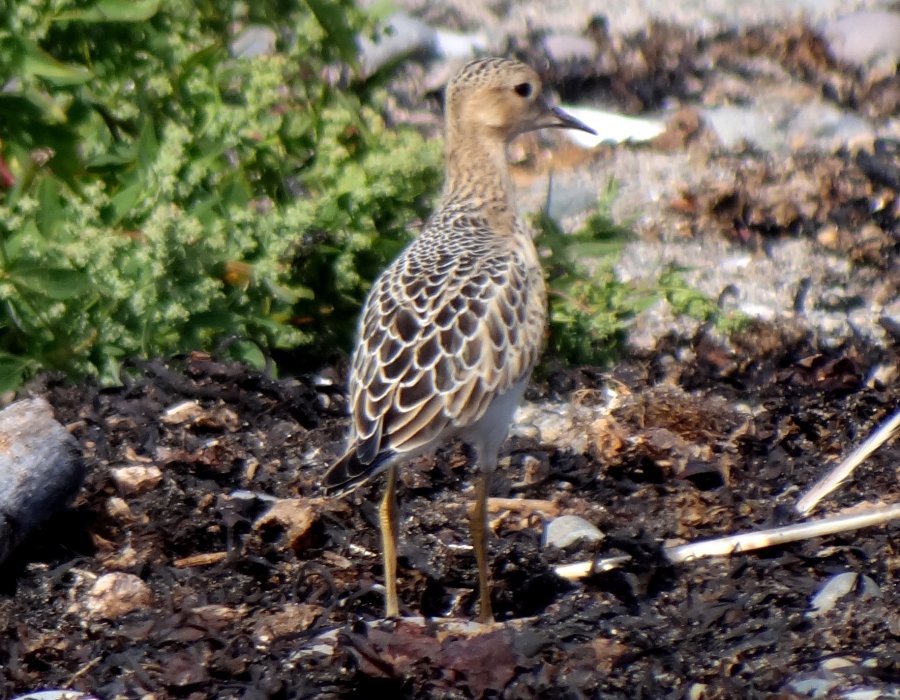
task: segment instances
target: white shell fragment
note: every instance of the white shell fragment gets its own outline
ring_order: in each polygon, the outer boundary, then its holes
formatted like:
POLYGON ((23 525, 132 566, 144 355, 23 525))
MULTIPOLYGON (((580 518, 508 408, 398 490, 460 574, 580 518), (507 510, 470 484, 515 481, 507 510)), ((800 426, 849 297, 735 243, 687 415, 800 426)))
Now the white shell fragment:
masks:
POLYGON ((604 143, 615 144, 631 141, 642 142, 651 140, 665 131, 665 124, 661 120, 633 117, 592 108, 561 105, 562 109, 596 131, 597 135, 566 128, 565 135, 575 144, 584 148, 592 148, 604 143))
POLYGON ((881 596, 881 592, 876 582, 869 577, 855 572, 845 572, 831 577, 820 588, 810 601, 811 610, 806 614, 810 617, 815 617, 826 613, 835 608, 839 601, 848 596, 854 599, 863 600, 881 596))

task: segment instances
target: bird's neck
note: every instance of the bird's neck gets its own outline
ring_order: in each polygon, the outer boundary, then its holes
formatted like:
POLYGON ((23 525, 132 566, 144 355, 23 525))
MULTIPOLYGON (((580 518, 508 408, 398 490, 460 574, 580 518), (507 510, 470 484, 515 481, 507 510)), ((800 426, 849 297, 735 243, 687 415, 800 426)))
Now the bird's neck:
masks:
POLYGON ((502 139, 485 136, 476 132, 466 132, 460 129, 448 132, 446 151, 447 170, 442 204, 446 207, 466 209, 484 216, 495 231, 512 233, 515 228, 516 210, 506 151, 506 144, 502 139))

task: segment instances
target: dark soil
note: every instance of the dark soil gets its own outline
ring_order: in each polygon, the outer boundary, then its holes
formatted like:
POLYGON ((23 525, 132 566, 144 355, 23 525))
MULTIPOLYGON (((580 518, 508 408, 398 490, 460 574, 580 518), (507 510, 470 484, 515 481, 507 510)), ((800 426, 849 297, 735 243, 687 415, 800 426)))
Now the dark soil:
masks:
MULTIPOLYGON (((326 378, 281 381, 198 354, 178 361, 146 363, 123 389, 74 386, 47 376, 31 390, 46 397, 80 442, 90 475, 75 504, 30 539, 2 569, 0 601, 0 695, 66 685, 107 697, 353 697, 378 692, 394 697, 699 697, 771 697, 794 675, 815 669, 830 656, 850 657, 859 681, 900 681, 900 594, 897 525, 827 537, 731 558, 671 566, 658 554, 662 541, 684 541, 791 521, 790 506, 801 491, 900 404, 900 386, 866 385, 874 367, 898 363, 898 357, 863 346, 826 349, 796 331, 756 328, 754 338, 771 335, 771 343, 738 341, 726 351, 709 338, 669 339, 652 356, 627 358, 609 378, 588 367, 552 373, 530 395, 588 401, 605 381, 630 394, 599 428, 586 455, 512 439, 510 465, 496 480, 494 495, 547 499, 564 512, 586 514, 607 536, 591 550, 550 553, 540 547, 540 520, 501 516, 492 543, 495 612, 502 624, 494 628, 448 627, 441 617, 473 618, 475 569, 465 517, 472 474, 460 445, 406 468, 400 490, 403 513, 400 593, 406 613, 434 617, 433 624, 379 622, 382 606, 375 508, 380 487, 367 487, 343 502, 321 499, 317 482, 342 445, 344 394, 326 378), (153 600, 123 615, 89 612, 83 602, 96 577, 111 571, 132 573, 149 585, 153 600), (810 595, 831 576, 844 570, 866 574, 880 587, 880 599, 845 600, 824 617, 807 618, 810 595), (553 574, 553 563, 623 552, 633 556, 626 567, 573 585, 553 574), (111 468, 132 464, 159 466, 163 478, 155 488, 123 496, 111 478, 111 468), (272 495, 305 517, 262 517, 272 505, 272 495), (186 400, 197 400, 202 410, 181 416, 164 412, 186 400), (681 459, 685 445, 708 447, 707 461, 681 459), (526 454, 546 466, 538 479, 525 478, 526 454), (646 437, 653 428, 678 437, 670 447, 646 437)), ((888 500, 896 493, 900 445, 884 446, 831 498, 824 510, 888 500)))
MULTIPOLYGON (((561 552, 541 548, 541 510, 492 513, 495 628, 458 623, 474 618, 476 572, 466 520, 473 476, 464 447, 455 444, 404 468, 399 492, 402 509, 400 591, 403 614, 428 616, 429 621, 383 621, 377 514, 378 482, 336 502, 321 498, 318 480, 341 449, 346 424, 343 367, 285 381, 199 354, 166 362, 133 363, 123 387, 110 389, 43 376, 29 391, 47 398, 78 440, 89 472, 74 505, 35 533, 0 570, 0 699, 39 688, 71 687, 107 698, 495 697, 518 698, 791 698, 785 683, 839 657, 849 664, 834 672, 850 685, 900 684, 900 541, 897 523, 725 558, 672 566, 661 555, 663 545, 793 522, 796 498, 900 406, 899 353, 872 347, 862 338, 840 348, 795 328, 757 324, 726 346, 709 335, 664 338, 652 354, 626 357, 608 374, 590 367, 550 371, 531 388, 529 397, 599 404, 584 452, 517 438, 506 444, 510 462, 496 476, 494 496, 543 500, 550 511, 583 515, 605 532, 603 542, 561 552), (880 596, 849 595, 827 614, 809 617, 809 598, 832 576, 847 570, 872 578, 880 596), (111 572, 129 573, 147 585, 150 595, 132 601, 127 612, 89 605, 96 579, 111 572), (555 576, 555 564, 624 553, 632 557, 626 566, 573 584, 555 576), (113 478, 120 467, 159 468, 159 483, 129 488, 113 478), (601 414, 604 386, 620 395, 615 410, 601 414)), ((896 143, 879 142, 870 154, 796 155, 790 168, 728 155, 742 175, 731 188, 686 192, 675 212, 691 235, 761 236, 810 235, 816 224, 832 220, 838 228, 831 246, 870 276, 897 274, 896 143), (813 215, 797 213, 807 199, 823 204, 813 215), (867 203, 878 194, 886 204, 876 212, 867 203), (867 222, 874 233, 869 238, 856 234, 867 222)), ((597 66, 551 67, 551 81, 566 91, 607 90, 635 112, 671 96, 697 98, 710 54, 725 66, 731 54, 768 57, 860 112, 879 117, 897 108, 899 78, 868 84, 821 54, 819 41, 798 27, 749 31, 700 45, 683 31, 660 25, 616 48, 614 76, 597 66)), ((867 460, 815 515, 897 500, 900 441, 895 438, 867 460)))

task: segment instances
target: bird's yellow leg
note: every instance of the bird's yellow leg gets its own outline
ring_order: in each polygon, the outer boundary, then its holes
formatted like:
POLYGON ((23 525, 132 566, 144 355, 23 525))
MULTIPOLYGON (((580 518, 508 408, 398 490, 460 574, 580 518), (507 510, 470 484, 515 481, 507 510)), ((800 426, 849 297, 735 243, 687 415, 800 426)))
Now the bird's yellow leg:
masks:
POLYGON ((487 540, 488 536, 487 521, 487 500, 492 471, 483 468, 476 484, 475 500, 470 513, 470 523, 478 570, 480 607, 478 621, 484 624, 492 622, 493 618, 491 604, 491 588, 490 575, 487 556, 487 540))
POLYGON ((391 465, 387 471, 387 482, 384 494, 379 507, 379 517, 381 533, 386 607, 386 617, 399 617, 399 609, 397 589, 397 560, 396 545, 397 523, 397 511, 395 494, 396 486, 396 465, 391 465))

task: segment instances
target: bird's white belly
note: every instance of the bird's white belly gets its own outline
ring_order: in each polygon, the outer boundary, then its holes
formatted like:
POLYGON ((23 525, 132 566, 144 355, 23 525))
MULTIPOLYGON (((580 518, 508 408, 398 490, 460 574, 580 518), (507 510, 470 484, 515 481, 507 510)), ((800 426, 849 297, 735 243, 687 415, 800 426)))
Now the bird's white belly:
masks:
POLYGON ((463 429, 460 433, 460 438, 474 447, 479 455, 479 461, 483 464, 493 464, 500 447, 505 440, 515 411, 522 398, 529 379, 530 372, 507 391, 495 397, 482 417, 470 426, 463 429))

